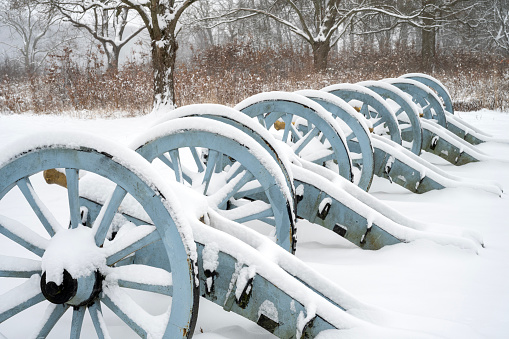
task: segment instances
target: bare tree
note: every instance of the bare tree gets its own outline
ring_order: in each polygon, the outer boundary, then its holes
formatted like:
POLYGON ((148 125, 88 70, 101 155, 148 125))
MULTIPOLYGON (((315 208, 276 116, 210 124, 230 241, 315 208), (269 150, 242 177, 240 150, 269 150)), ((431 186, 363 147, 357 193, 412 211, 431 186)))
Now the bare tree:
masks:
POLYGON ((423 11, 420 24, 414 24, 421 28, 421 55, 423 68, 428 71, 432 71, 436 57, 437 37, 439 30, 451 25, 463 25, 469 27, 477 27, 481 19, 475 15, 475 8, 482 5, 483 1, 461 0, 422 0, 422 5, 423 11))
POLYGON ((328 55, 331 50, 343 36, 354 20, 361 20, 358 18, 366 18, 370 15, 387 15, 397 19, 397 21, 407 21, 418 18, 422 11, 418 10, 406 15, 399 11, 396 6, 384 3, 371 4, 373 1, 365 0, 356 1, 352 0, 279 0, 267 9, 245 8, 240 8, 227 14, 242 19, 256 14, 265 15, 283 25, 310 45, 313 54, 315 70, 320 71, 326 69, 328 55), (291 14, 285 18, 281 16, 281 4, 285 4, 285 11, 291 14), (277 7, 279 11, 274 10, 277 7))
POLYGON ((509 55, 509 1, 505 0, 495 0, 493 5, 492 14, 492 25, 490 25, 491 29, 488 30, 492 38, 496 45, 505 55, 509 55))
POLYGON ((133 16, 126 5, 115 0, 103 0, 91 2, 87 0, 78 0, 64 1, 54 0, 50 3, 62 14, 64 18, 75 26, 86 30, 95 39, 100 42, 105 52, 107 59, 107 68, 117 70, 121 49, 130 41, 146 28, 142 23, 131 24, 134 28, 126 30, 126 26, 133 21, 133 16))
POLYGON ((7 46, 16 52, 19 57, 19 61, 24 67, 26 74, 32 74, 39 70, 50 53, 54 51, 63 43, 70 40, 62 34, 61 19, 56 12, 41 4, 28 0, 8 1, 0 3, 0 27, 8 29, 10 33, 10 41, 0 43, 7 46))
POLYGON ((130 8, 136 10, 140 16, 148 32, 151 39, 151 49, 152 63, 154 71, 154 110, 164 107, 174 107, 175 103, 174 76, 176 53, 178 48, 177 35, 180 29, 179 20, 184 12, 194 3, 199 0, 155 0, 147 1, 119 0, 130 8))

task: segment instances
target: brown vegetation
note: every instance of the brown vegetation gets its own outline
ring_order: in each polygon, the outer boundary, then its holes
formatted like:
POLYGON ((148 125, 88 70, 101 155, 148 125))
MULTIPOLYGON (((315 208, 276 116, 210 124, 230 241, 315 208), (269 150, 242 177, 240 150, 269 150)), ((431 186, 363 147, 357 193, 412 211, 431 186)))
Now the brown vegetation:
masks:
MULTIPOLYGON (((176 94, 178 106, 196 103, 218 103, 231 106, 256 93, 273 90, 290 91, 308 88, 317 89, 336 83, 375 80, 420 71, 420 54, 411 50, 383 53, 366 50, 331 55, 328 68, 325 72, 317 73, 313 71, 313 58, 310 51, 287 48, 256 48, 248 43, 233 42, 223 46, 219 46, 195 53, 193 57, 185 62, 180 62, 176 70, 176 94)), ((0 112, 20 113, 30 111, 37 114, 92 111, 104 117, 116 115, 121 111, 125 115, 138 115, 150 112, 152 107, 152 76, 150 66, 134 62, 125 63, 118 72, 113 71, 103 72, 102 57, 90 53, 86 65, 81 66, 73 58, 70 50, 65 50, 62 55, 53 57, 51 65, 44 74, 27 77, 3 77, 0 84, 0 112)), ((454 100, 456 110, 477 110, 483 108, 509 110, 509 63, 496 56, 460 52, 438 55, 435 69, 432 75, 442 81, 448 88, 454 100)))

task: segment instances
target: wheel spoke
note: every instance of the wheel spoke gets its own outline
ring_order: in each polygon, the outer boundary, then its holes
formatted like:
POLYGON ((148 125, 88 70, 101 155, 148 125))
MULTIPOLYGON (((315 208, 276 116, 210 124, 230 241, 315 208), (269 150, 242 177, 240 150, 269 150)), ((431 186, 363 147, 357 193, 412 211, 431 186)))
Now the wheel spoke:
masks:
POLYGON ((265 125, 267 129, 270 129, 274 124, 283 114, 282 112, 271 112, 265 116, 265 125))
POLYGON ((256 220, 273 216, 272 208, 270 204, 257 200, 259 201, 254 201, 231 210, 221 210, 220 214, 229 219, 237 222, 242 223, 253 220, 256 220))
POLYGON ((401 113, 405 112, 403 108, 401 107, 395 112, 395 116, 398 117, 401 113))
POLYGON ((374 129, 383 123, 384 123, 384 120, 381 118, 377 120, 373 125, 373 129, 374 129))
POLYGON ((322 152, 315 154, 313 158, 306 158, 306 160, 310 161, 317 164, 321 164, 327 161, 332 160, 333 160, 335 155, 333 151, 327 150, 327 152, 322 152))
POLYGON ((297 142, 302 138, 301 135, 301 134, 293 124, 290 125, 290 126, 293 138, 294 138, 295 142, 297 142))
POLYGON ((240 162, 235 162, 231 167, 227 173, 226 178, 226 182, 228 182, 239 175, 241 172, 245 170, 245 169, 240 162))
POLYGON ((257 220, 259 220, 270 225, 274 227, 276 227, 276 222, 274 217, 262 217, 257 220))
POLYGON ((224 207, 229 199, 233 197, 246 183, 253 179, 253 175, 249 171, 245 170, 238 175, 211 196, 211 202, 220 208, 224 207))
POLYGON ((125 293, 118 287, 112 286, 106 286, 103 290, 104 296, 102 300, 104 304, 141 337, 146 338, 149 332, 148 330, 151 326, 151 321, 155 321, 154 317, 150 316, 147 312, 136 303, 125 293))
POLYGON ((23 258, 7 256, 0 255, 0 277, 28 278, 35 274, 42 274, 41 261, 23 258))
POLYGON ((102 312, 101 306, 99 302, 96 302, 91 305, 88 306, 89 313, 91 317, 97 335, 99 339, 109 339, 111 338, 107 330, 107 329, 102 312))
POLYGON ((27 201, 37 216, 48 233, 52 236, 62 228, 47 207, 43 203, 33 188, 29 178, 27 177, 21 179, 16 183, 19 188, 27 201))
POLYGON ((22 246, 42 258, 42 256, 50 241, 42 237, 24 225, 14 220, 0 215, 0 233, 7 237, 16 243, 22 246))
POLYGON ((206 196, 208 189, 209 185, 213 174, 216 163, 219 157, 219 152, 218 152, 214 150, 209 150, 208 158, 204 176, 202 182, 203 188, 202 188, 204 196, 205 194, 206 196))
POLYGON ((294 149, 295 154, 299 154, 309 143, 320 131, 317 127, 315 127, 310 131, 300 140, 295 144, 292 147, 293 151, 294 149))
POLYGON ((426 118, 432 118, 433 114, 432 116, 431 109, 431 104, 430 104, 426 105, 426 106, 422 108, 423 113, 426 118))
POLYGON ((116 238, 111 244, 104 248, 107 259, 107 265, 112 265, 129 255, 150 244, 159 240, 160 238, 155 226, 143 225, 136 227, 132 230, 121 236, 116 238))
POLYGON ((103 244, 111 224, 113 220, 114 216, 127 193, 123 188, 117 185, 109 198, 102 207, 97 218, 94 223, 93 227, 96 231, 95 236, 95 241, 98 247, 103 244))
POLYGON ((6 320, 22 311, 35 305, 46 299, 41 292, 40 286, 40 276, 34 275, 28 280, 4 294, 0 296, 0 323, 6 320))
POLYGON ((81 218, 79 198, 79 169, 70 169, 65 169, 66 175, 67 187, 69 207, 70 213, 71 227, 76 229, 81 222, 81 218))
POLYGON ((35 331, 34 338, 45 338, 51 331, 55 325, 62 316, 68 310, 69 306, 65 304, 54 304, 50 303, 46 309, 45 314, 44 312, 45 317, 39 321, 39 325, 37 327, 35 331))
POLYGON ((175 149, 168 152, 170 156, 171 161, 173 165, 173 168, 175 175, 176 182, 183 183, 183 177, 181 163, 180 159, 179 150, 175 149))
POLYGON ((121 287, 145 291, 157 293, 165 295, 172 296, 173 290, 172 274, 164 269, 154 267, 145 265, 139 265, 135 264, 131 265, 118 267, 114 267, 111 273, 106 278, 107 281, 111 281, 117 284, 121 287))
POLYGON ((77 307, 73 309, 73 314, 72 318, 71 327, 70 339, 79 339, 80 337, 83 321, 86 309, 85 305, 80 307, 77 307))
MULTIPOLYGON (((192 184, 192 180, 188 173, 191 172, 183 166, 181 163, 180 167, 182 171, 182 176, 185 181, 190 185, 192 184)), ((173 164, 171 160, 164 154, 158 157, 161 161, 169 167, 173 169, 173 164)))
POLYGON ((256 117, 258 121, 261 125, 267 129, 271 128, 270 127, 270 124, 267 128, 267 126, 263 115, 259 115, 256 117))
POLYGON ((283 136, 282 141, 286 143, 287 141, 288 143, 288 136, 291 130, 293 115, 289 114, 285 114, 287 115, 283 116, 283 120, 285 124, 283 136))
POLYGON ((366 103, 363 103, 359 112, 369 119, 370 118, 371 118, 368 106, 366 103))
POLYGON ((258 181, 254 180, 244 185, 234 196, 235 199, 238 199, 251 196, 265 191, 265 190, 258 181))
POLYGON ((349 134, 346 138, 347 141, 349 141, 355 138, 356 136, 354 132, 353 132, 349 134))
POLYGON ((190 147, 190 150, 196 164, 198 171, 199 172, 203 172, 205 168, 203 163, 200 158, 196 149, 196 147, 190 147))

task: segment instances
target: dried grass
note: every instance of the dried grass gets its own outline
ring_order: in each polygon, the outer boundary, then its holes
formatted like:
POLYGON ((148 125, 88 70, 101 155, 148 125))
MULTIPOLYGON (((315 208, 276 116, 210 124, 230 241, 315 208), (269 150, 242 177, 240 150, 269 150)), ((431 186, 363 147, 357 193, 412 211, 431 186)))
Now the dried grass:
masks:
MULTIPOLYGON (((328 70, 319 73, 313 72, 312 57, 308 51, 289 48, 257 48, 249 43, 233 42, 229 44, 194 53, 193 57, 185 62, 180 62, 176 71, 176 85, 177 106, 198 103, 217 103, 231 106, 256 93, 275 90, 290 91, 309 88, 319 89, 331 84, 347 82, 352 83, 365 80, 377 80, 388 77, 396 77, 409 72, 422 72, 419 54, 409 49, 396 52, 382 53, 368 50, 331 55, 328 70)), ((21 113, 28 111, 41 114, 65 112, 84 112, 83 116, 118 116, 119 112, 125 116, 145 114, 151 111, 152 99, 152 75, 149 65, 129 61, 117 72, 102 72, 101 56, 90 55, 86 66, 80 66, 74 61, 70 50, 65 50, 62 55, 54 57, 51 65, 43 75, 13 78, 5 77, 0 83, 0 112, 21 113)), ((458 53, 448 53, 437 56, 435 69, 431 74, 444 83, 451 93, 456 110, 465 111, 484 108, 505 111, 509 110, 509 63, 493 55, 458 53)))

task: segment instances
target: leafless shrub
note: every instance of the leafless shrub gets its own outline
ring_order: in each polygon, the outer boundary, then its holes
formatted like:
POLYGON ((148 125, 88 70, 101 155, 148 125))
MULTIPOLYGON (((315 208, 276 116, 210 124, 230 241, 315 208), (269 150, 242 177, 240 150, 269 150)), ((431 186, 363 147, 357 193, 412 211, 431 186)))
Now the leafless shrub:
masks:
MULTIPOLYGON (((354 83, 365 80, 377 80, 389 77, 396 77, 409 72, 420 72, 420 53, 408 48, 397 51, 378 52, 371 50, 331 54, 327 71, 319 73, 313 71, 312 56, 309 52, 288 47, 274 48, 270 47, 260 48, 248 42, 235 42, 195 52, 191 60, 179 63, 176 72, 176 84, 177 106, 195 103, 217 103, 231 106, 256 93, 275 90, 290 91, 309 88, 318 89, 337 83, 354 83)), ((117 72, 103 72, 102 56, 90 52, 85 65, 80 65, 73 58, 71 49, 66 49, 62 54, 53 56, 51 63, 44 74, 31 77, 4 77, 0 82, 0 111, 18 113, 29 111, 43 114, 67 111, 92 112, 103 117, 117 116, 120 111, 124 115, 137 115, 150 112, 152 104, 152 72, 148 63, 129 61, 117 72)), ((438 55, 435 61, 435 69, 432 75, 439 79, 450 91, 456 110, 464 111, 484 108, 503 110, 509 110, 509 62, 494 55, 458 52, 438 55)))

